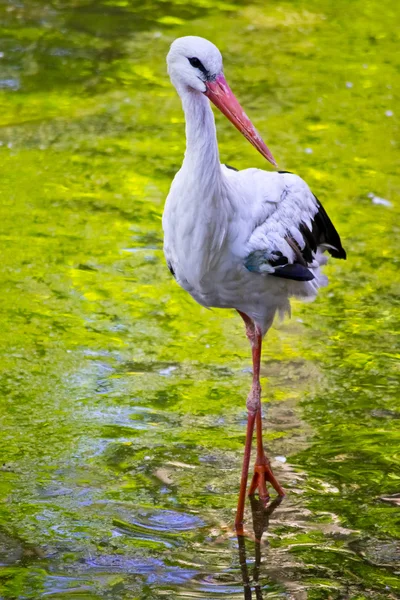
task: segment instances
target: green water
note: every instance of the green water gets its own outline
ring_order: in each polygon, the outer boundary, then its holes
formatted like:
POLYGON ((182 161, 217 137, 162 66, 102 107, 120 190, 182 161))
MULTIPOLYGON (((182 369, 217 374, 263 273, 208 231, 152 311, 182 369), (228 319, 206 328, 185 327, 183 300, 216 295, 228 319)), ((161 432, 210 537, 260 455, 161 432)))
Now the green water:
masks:
MULTIPOLYGON (((250 2, 198 0, 192 5, 179 0, 134 2, 127 0, 11 0, 1 4, 0 136, 2 269, 1 274, 0 599, 16 599, 249 599, 252 584, 254 599, 378 599, 400 597, 398 496, 400 491, 399 320, 399 83, 399 9, 389 0, 250 2), (245 400, 250 383, 250 354, 239 318, 232 313, 198 307, 172 280, 162 257, 161 213, 170 182, 181 161, 184 148, 183 119, 178 99, 165 73, 165 55, 173 38, 190 33, 214 40, 224 54, 226 78, 268 143, 280 167, 303 175, 326 207, 340 231, 349 261, 332 261, 327 269, 331 284, 312 305, 294 303, 292 320, 276 325, 266 339, 263 368, 266 444, 288 496, 273 512, 260 546, 255 544, 249 503, 246 515, 248 538, 239 542, 232 531, 245 431, 245 400), (369 193, 388 200, 393 205, 374 204, 369 193)), ((240 168, 268 165, 225 119, 217 115, 221 160, 240 168)), ((256 533, 269 517, 254 506, 256 533)))

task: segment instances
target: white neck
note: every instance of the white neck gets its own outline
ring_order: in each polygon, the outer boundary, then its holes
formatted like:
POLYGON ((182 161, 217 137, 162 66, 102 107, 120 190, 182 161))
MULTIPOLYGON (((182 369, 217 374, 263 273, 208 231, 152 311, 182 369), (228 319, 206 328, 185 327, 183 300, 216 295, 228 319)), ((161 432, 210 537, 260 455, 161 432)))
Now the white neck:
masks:
POLYGON ((225 179, 220 165, 214 118, 208 98, 200 92, 191 91, 176 86, 181 99, 186 119, 186 150, 183 164, 173 183, 167 201, 163 219, 166 246, 171 247, 177 258, 181 275, 187 280, 194 289, 201 288, 203 279, 213 270, 213 261, 217 260, 227 235, 229 211, 224 209, 227 198, 225 191, 225 179))
POLYGON ((202 93, 185 89, 180 91, 183 109, 185 113, 186 125, 186 151, 182 167, 188 174, 192 183, 200 186, 203 190, 207 190, 213 192, 221 177, 221 172, 214 117, 208 98, 202 93))

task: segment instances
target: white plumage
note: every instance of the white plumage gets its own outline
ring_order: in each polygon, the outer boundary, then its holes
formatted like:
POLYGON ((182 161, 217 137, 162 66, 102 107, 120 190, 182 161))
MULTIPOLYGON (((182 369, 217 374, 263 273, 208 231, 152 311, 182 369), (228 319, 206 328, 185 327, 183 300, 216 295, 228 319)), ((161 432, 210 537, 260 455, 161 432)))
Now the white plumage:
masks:
MULTIPOLYGON (((320 270, 326 259, 322 254, 326 249, 339 258, 346 257, 338 235, 322 207, 305 182, 298 176, 284 172, 269 172, 254 168, 238 171, 220 164, 214 119, 209 100, 213 101, 243 134, 273 164, 272 156, 233 95, 223 76, 221 55, 215 46, 202 38, 188 37, 178 39, 172 44, 167 60, 170 77, 181 98, 186 120, 187 147, 182 167, 173 180, 163 214, 164 249, 167 262, 179 285, 189 292, 197 302, 204 306, 236 309, 242 313, 254 351, 257 337, 261 349, 261 340, 271 325, 276 313, 290 312, 289 299, 292 295, 313 300, 319 288, 328 282, 320 270)), ((256 375, 248 401, 248 410, 261 415, 259 386, 256 375)), ((244 518, 238 507, 237 524, 244 518)))
POLYGON ((296 257, 292 248, 285 240, 289 232, 302 249, 306 244, 298 228, 303 221, 312 230, 311 221, 318 209, 314 198, 305 182, 295 175, 272 173, 256 169, 236 171, 221 165, 214 177, 214 189, 207 188, 207 194, 195 196, 189 186, 191 178, 184 166, 175 178, 165 208, 163 222, 165 238, 165 253, 168 263, 173 269, 177 282, 193 296, 197 302, 208 307, 232 308, 242 311, 259 324, 265 335, 277 310, 281 312, 289 311, 288 297, 315 298, 318 287, 326 283, 326 277, 322 275, 319 266, 324 261, 321 253, 317 254, 311 266, 315 279, 305 282, 268 276, 276 268, 266 266, 262 273, 255 273, 248 270, 245 265, 246 258, 252 253, 258 251, 273 252, 278 250, 293 263, 296 257))

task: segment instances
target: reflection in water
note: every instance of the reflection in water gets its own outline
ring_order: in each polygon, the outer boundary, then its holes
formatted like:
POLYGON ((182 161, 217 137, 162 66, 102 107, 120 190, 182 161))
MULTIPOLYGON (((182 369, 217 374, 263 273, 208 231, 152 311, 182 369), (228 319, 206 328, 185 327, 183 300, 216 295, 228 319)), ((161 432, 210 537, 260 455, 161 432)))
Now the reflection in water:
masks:
POLYGON ((241 535, 237 535, 239 552, 239 557, 244 589, 244 599, 249 600, 253 599, 252 590, 254 590, 256 600, 263 600, 262 590, 259 581, 261 558, 261 542, 262 536, 269 526, 269 521, 270 517, 277 507, 281 504, 283 497, 279 496, 266 506, 263 500, 253 495, 249 496, 251 508, 253 527, 255 537, 254 554, 255 559, 251 579, 249 573, 249 568, 246 553, 246 545, 245 536, 241 535))

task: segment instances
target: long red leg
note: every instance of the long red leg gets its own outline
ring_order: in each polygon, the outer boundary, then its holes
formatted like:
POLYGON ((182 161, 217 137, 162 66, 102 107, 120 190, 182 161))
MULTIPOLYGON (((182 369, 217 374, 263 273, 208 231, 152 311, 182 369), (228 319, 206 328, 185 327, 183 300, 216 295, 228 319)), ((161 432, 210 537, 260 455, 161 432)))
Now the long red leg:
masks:
POLYGON ((253 433, 256 414, 248 412, 248 416, 246 438, 244 456, 242 469, 240 489, 235 523, 235 527, 238 535, 243 535, 243 527, 244 509, 245 503, 248 473, 251 455, 251 450, 253 433))
POLYGON ((261 335, 257 336, 254 324, 248 316, 238 311, 245 323, 247 336, 251 342, 253 359, 253 381, 251 390, 247 400, 248 418, 245 447, 239 496, 235 524, 238 534, 243 534, 243 526, 244 510, 249 467, 251 454, 253 432, 260 399, 260 385, 259 378, 261 346, 257 342, 259 337, 261 340, 261 335))
POLYGON ((253 494, 258 487, 260 498, 266 502, 269 497, 266 482, 269 481, 273 486, 280 497, 286 494, 273 474, 270 465, 269 460, 265 454, 262 441, 262 423, 261 400, 260 368, 262 341, 262 333, 248 316, 238 311, 245 323, 247 336, 250 341, 252 349, 253 367, 253 379, 251 391, 247 399, 248 420, 244 456, 238 504, 235 522, 235 526, 238 533, 243 532, 243 526, 244 508, 253 434, 255 421, 256 421, 257 440, 257 455, 253 478, 249 490, 249 495, 253 494))
MULTIPOLYGON (((257 454, 253 478, 249 490, 249 495, 253 495, 258 487, 260 499, 267 502, 269 498, 269 493, 267 489, 267 481, 271 483, 279 496, 284 496, 285 492, 275 477, 272 471, 269 460, 264 451, 262 436, 262 411, 260 394, 258 397, 258 403, 256 419, 257 450, 257 454)), ((257 339, 256 345, 258 349, 258 365, 260 365, 261 355, 262 337, 260 332, 255 328, 257 339)), ((259 366, 258 368, 258 377, 259 375, 259 366)))
POLYGON ((262 436, 262 420, 261 403, 260 408, 257 414, 256 424, 257 438, 257 455, 253 478, 249 488, 249 495, 253 495, 258 487, 259 497, 266 502, 269 498, 269 494, 267 488, 267 481, 271 483, 278 495, 282 497, 285 496, 285 492, 275 477, 271 468, 270 462, 263 449, 262 436))

